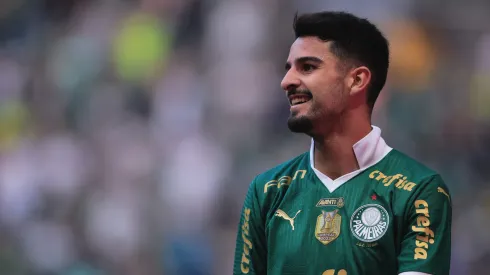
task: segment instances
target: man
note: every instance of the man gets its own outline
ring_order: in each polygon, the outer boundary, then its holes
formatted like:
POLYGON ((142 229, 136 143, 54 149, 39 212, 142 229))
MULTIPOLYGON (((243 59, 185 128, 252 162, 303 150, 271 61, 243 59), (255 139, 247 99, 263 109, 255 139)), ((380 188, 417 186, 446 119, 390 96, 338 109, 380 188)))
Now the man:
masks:
POLYGON ((449 275, 452 202, 447 187, 437 173, 387 145, 380 135, 380 129, 371 125, 372 108, 386 81, 389 57, 388 43, 378 29, 368 21, 346 13, 334 12, 322 12, 296 17, 294 21, 295 41, 292 45, 286 65, 286 72, 281 84, 291 105, 288 126, 292 132, 304 133, 312 137, 311 150, 258 176, 252 182, 245 200, 238 232, 234 269, 234 274, 384 275, 398 274, 409 275, 449 275))

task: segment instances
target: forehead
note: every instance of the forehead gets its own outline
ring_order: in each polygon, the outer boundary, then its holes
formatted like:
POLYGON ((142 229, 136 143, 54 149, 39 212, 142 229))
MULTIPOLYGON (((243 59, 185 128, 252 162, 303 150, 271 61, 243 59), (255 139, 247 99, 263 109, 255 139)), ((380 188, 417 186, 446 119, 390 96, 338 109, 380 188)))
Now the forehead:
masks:
POLYGON ((331 42, 327 42, 323 41, 316 37, 298 37, 291 46, 288 58, 288 62, 294 62, 295 59, 306 56, 312 56, 317 57, 323 60, 334 57, 329 49, 331 42))

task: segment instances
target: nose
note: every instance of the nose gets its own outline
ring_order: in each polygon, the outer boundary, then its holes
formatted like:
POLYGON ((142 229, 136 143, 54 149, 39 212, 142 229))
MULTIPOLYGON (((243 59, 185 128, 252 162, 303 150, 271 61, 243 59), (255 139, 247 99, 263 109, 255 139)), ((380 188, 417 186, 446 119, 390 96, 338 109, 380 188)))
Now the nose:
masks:
POLYGON ((299 87, 301 83, 300 79, 298 78, 293 69, 291 69, 287 71, 284 77, 281 82, 281 88, 285 91, 287 91, 291 89, 295 89, 299 87))

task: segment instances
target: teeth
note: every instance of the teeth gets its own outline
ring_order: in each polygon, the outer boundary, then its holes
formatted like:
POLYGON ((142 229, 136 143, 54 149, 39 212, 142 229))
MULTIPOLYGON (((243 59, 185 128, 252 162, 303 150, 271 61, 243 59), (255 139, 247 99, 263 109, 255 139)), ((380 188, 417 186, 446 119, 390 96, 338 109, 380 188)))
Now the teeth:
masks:
POLYGON ((299 98, 295 98, 291 100, 291 105, 295 105, 307 102, 309 99, 301 97, 297 97, 299 98))

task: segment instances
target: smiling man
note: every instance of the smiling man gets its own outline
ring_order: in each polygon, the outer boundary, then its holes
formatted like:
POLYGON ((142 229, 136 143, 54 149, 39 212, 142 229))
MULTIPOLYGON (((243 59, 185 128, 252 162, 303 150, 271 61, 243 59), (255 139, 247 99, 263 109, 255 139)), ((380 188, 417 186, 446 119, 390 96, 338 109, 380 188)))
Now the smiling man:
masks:
POLYGON ((387 145, 381 136, 381 130, 371 124, 371 115, 374 104, 386 81, 389 59, 388 43, 379 30, 370 22, 347 13, 335 12, 322 12, 295 17, 294 28, 296 39, 292 45, 286 64, 286 72, 281 84, 290 103, 290 114, 288 125, 291 131, 306 134, 312 138, 310 150, 256 177, 251 184, 245 200, 238 232, 233 274, 251 274, 372 275, 426 275, 449 275, 451 240, 451 200, 448 190, 439 174, 387 145))

